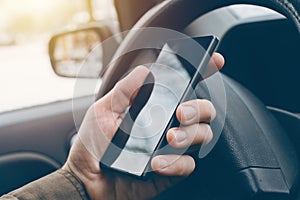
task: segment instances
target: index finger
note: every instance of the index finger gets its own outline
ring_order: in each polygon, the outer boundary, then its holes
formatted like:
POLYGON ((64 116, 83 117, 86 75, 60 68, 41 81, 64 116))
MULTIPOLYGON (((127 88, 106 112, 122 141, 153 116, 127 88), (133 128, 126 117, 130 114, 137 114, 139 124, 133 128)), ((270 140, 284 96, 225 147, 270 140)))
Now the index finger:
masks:
POLYGON ((203 79, 207 78, 215 73, 220 70, 221 70, 225 63, 225 60, 223 56, 219 53, 213 53, 213 54, 210 60, 207 68, 204 74, 203 75, 203 79))
POLYGON ((208 123, 212 121, 216 116, 216 111, 213 105, 210 101, 202 99, 195 99, 197 100, 193 100, 185 102, 181 104, 180 104, 176 111, 176 114, 177 118, 181 124, 186 125, 190 125, 201 122, 205 122, 208 123))

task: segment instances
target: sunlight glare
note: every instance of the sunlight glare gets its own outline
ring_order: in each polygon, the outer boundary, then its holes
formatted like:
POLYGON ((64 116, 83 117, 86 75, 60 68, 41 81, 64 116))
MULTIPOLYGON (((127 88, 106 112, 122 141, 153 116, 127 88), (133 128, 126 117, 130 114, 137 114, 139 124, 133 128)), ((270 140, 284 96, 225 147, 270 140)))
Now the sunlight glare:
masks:
POLYGON ((48 10, 52 8, 58 3, 61 1, 57 0, 34 0, 25 0, 27 1, 21 0, 9 0, 6 5, 7 5, 8 8, 7 9, 15 13, 29 12, 40 13, 41 13, 48 10), (11 2, 13 1, 14 3, 11 2))

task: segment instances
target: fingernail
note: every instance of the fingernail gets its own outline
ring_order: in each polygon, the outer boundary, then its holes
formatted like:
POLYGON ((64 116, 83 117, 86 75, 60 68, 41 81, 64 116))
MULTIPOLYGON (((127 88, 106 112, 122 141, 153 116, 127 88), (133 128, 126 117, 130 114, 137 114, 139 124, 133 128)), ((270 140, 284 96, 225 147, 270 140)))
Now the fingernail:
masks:
POLYGON ((176 142, 179 143, 184 142, 182 141, 186 140, 187 136, 185 132, 180 130, 177 130, 173 132, 176 142))
POLYGON ((159 158, 158 161, 158 168, 161 169, 166 168, 168 166, 168 162, 164 159, 163 158, 159 158))
POLYGON ((196 112, 196 111, 193 107, 189 106, 183 106, 182 109, 183 118, 188 121, 189 120, 193 119, 197 113, 196 112))

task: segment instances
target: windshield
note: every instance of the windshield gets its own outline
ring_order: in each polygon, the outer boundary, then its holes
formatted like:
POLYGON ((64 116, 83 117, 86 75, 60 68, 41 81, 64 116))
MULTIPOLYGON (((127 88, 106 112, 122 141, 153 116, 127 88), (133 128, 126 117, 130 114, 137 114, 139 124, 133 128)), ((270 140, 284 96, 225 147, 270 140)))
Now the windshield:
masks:
POLYGON ((69 26, 87 23, 91 19, 99 20, 102 19, 114 21, 116 18, 112 1, 113 0, 27 0, 0 0, 0 83, 0 89, 1 93, 0 106, 0 113, 3 112, 62 100, 72 98, 73 94, 75 79, 65 78, 58 77, 52 70, 48 54, 48 42, 52 34, 69 26), (92 18, 90 10, 93 13, 92 18))

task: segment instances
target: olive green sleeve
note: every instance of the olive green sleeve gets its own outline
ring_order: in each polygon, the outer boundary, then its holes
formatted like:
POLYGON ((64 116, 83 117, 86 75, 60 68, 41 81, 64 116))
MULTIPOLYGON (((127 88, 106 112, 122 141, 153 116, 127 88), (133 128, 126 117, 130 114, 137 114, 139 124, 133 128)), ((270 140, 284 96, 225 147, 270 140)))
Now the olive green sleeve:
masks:
POLYGON ((40 199, 47 200, 69 200, 67 199, 74 200, 87 200, 89 199, 87 194, 82 183, 76 176, 69 172, 61 169, 53 173, 26 185, 1 197, 0 196, 0 200, 42 200, 40 199))

